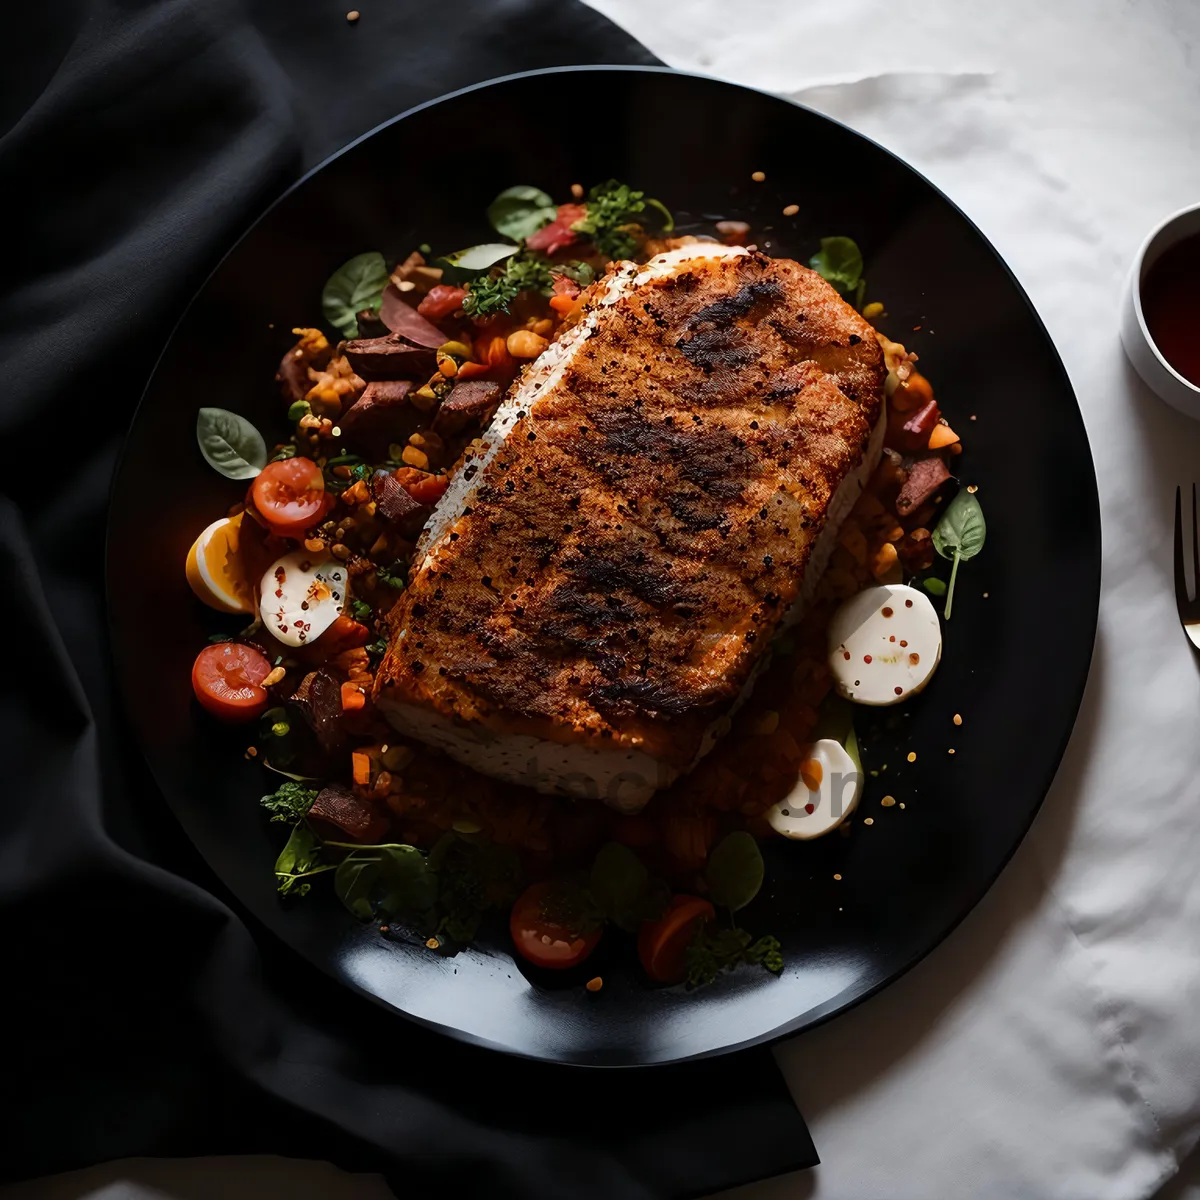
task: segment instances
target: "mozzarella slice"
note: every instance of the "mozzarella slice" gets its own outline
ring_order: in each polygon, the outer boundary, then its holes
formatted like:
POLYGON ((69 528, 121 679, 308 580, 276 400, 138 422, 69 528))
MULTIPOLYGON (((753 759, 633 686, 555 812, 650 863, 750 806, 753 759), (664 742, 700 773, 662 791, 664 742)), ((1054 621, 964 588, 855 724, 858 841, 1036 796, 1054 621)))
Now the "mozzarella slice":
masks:
POLYGON ((841 824, 857 805, 863 786, 862 774, 845 748, 837 740, 823 739, 815 742, 807 750, 796 785, 788 796, 766 812, 767 821, 777 833, 794 840, 810 840, 829 832, 841 824))
POLYGON ((251 613, 255 610, 252 582, 245 574, 244 565, 239 554, 239 542, 242 513, 230 518, 221 518, 205 528, 190 548, 185 567, 187 579, 197 597, 212 608, 228 613, 251 613))
POLYGON ((345 603, 347 587, 347 571, 344 563, 332 558, 322 559, 302 550, 283 556, 264 574, 260 587, 261 599, 259 609, 264 626, 280 642, 293 646, 309 644, 322 634, 341 613, 345 603))
POLYGON ((905 584, 889 584, 871 587, 846 601, 835 613, 829 627, 829 665, 839 693, 857 703, 876 706, 894 705, 923 690, 941 659, 942 640, 939 619, 926 594, 905 584))

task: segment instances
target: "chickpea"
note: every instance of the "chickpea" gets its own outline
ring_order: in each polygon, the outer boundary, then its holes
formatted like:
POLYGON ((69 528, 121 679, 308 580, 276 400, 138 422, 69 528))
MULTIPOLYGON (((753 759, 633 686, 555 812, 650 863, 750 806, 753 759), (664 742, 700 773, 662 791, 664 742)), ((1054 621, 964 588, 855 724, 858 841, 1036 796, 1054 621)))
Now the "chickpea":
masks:
POLYGON ((508 336, 506 344, 508 352, 514 359, 532 359, 541 354, 548 344, 547 339, 529 330, 518 330, 508 336))

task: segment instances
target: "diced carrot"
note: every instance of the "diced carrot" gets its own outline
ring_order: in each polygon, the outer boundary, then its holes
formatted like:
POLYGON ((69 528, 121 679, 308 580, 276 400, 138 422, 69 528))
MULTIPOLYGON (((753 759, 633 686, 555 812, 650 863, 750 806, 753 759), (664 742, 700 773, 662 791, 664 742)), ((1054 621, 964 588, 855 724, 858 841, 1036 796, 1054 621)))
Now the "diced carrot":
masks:
POLYGON ((460 380, 466 380, 487 375, 491 369, 490 365, 486 363, 471 362, 467 362, 459 365, 457 378, 460 380))
POLYGON ((565 317, 574 311, 578 306, 578 301, 576 297, 567 295, 554 295, 549 300, 549 304, 552 309, 562 317, 565 317))
POLYGON ((949 425, 939 423, 933 427, 928 444, 929 450, 937 450, 959 442, 959 437, 949 425))
MULTIPOLYGON (((352 755, 353 782, 357 785, 367 787, 370 783, 370 758, 367 753, 355 751, 352 755)), ((346 690, 350 685, 343 684, 343 698, 347 695, 346 690)))
POLYGON ((503 336, 494 336, 488 345, 486 357, 489 367, 502 371, 512 370, 513 360, 507 349, 507 338, 503 336))
POLYGON ((350 682, 346 682, 341 685, 341 706, 344 711, 354 711, 364 708, 366 701, 365 695, 357 684, 350 682))

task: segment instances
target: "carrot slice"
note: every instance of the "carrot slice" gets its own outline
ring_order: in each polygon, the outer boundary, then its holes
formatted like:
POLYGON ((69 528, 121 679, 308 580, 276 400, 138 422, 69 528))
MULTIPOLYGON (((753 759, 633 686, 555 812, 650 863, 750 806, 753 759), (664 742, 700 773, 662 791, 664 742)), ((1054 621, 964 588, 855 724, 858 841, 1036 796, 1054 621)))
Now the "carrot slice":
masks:
POLYGON ((688 895, 675 895, 660 919, 643 924, 638 937, 639 958, 648 975, 658 983, 679 983, 686 975, 686 955, 699 925, 715 919, 715 911, 711 903, 699 897, 688 895))
POLYGON ((356 785, 369 786, 370 782, 370 759, 368 754, 363 752, 353 752, 352 757, 353 781, 356 785))
POLYGON ((943 448, 959 442, 960 438, 949 425, 939 423, 933 427, 929 438, 928 449, 935 450, 943 448))

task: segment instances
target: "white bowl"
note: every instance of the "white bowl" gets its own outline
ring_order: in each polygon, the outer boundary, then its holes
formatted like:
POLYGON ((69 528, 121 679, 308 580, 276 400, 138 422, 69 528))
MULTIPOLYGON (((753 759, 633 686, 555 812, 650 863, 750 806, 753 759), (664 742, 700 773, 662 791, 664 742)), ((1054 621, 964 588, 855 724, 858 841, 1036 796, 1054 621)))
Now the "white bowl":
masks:
POLYGON ((1200 419, 1200 389, 1177 372, 1160 352, 1146 326, 1141 301, 1141 288, 1148 271, 1166 250, 1188 237, 1200 233, 1200 204, 1178 211, 1165 219, 1144 241, 1133 263, 1124 291, 1120 327, 1120 336, 1127 355, 1140 377, 1165 402, 1192 418, 1200 419))

